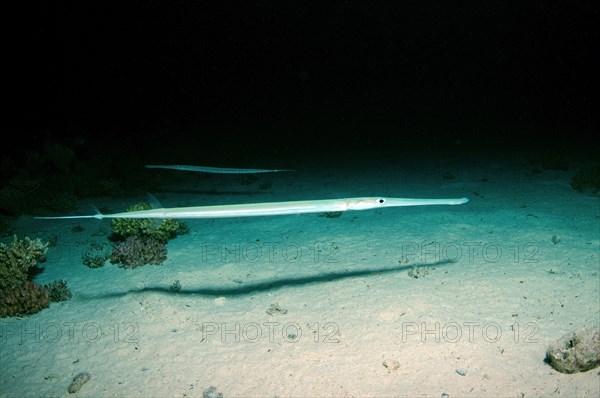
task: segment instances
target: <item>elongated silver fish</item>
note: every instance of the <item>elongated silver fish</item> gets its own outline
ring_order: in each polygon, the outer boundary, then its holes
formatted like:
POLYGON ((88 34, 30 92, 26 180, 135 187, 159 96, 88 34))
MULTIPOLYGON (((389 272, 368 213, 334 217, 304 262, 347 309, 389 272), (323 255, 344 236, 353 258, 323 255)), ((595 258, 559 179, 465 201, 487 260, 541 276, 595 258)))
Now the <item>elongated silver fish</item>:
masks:
POLYGON ((350 211, 363 210, 388 207, 439 205, 460 205, 468 202, 469 198, 437 199, 393 198, 373 197, 360 197, 358 198, 315 200, 258 203, 170 208, 164 208, 107 214, 63 216, 34 217, 38 219, 76 219, 93 218, 97 219, 130 218, 186 219, 206 218, 252 217, 259 216, 288 215, 295 214, 350 211))
POLYGON ((152 169, 169 169, 185 171, 201 172, 205 173, 220 174, 246 174, 265 173, 286 172, 290 172, 295 170, 281 169, 257 169, 235 168, 223 168, 203 166, 183 165, 147 165, 144 167, 152 169))

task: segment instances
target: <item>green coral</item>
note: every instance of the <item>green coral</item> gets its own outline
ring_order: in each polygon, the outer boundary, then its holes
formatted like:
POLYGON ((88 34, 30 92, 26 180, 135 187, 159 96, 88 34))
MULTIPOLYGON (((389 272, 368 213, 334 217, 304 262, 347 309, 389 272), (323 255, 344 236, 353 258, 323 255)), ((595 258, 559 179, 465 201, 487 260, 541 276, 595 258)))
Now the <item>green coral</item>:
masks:
MULTIPOLYGON (((123 240, 131 236, 137 236, 155 239, 160 242, 165 243, 176 236, 187 232, 187 228, 185 224, 178 220, 172 219, 165 219, 161 221, 145 218, 116 218, 111 221, 111 226, 113 233, 113 237, 119 240, 123 240)), ((149 210, 152 208, 148 203, 143 202, 132 206, 127 210, 127 212, 149 210)))
POLYGON ((29 273, 29 269, 44 259, 47 252, 48 243, 43 243, 39 238, 33 240, 28 237, 19 240, 15 234, 13 241, 10 245, 0 244, 0 290, 20 288, 28 279, 29 273))

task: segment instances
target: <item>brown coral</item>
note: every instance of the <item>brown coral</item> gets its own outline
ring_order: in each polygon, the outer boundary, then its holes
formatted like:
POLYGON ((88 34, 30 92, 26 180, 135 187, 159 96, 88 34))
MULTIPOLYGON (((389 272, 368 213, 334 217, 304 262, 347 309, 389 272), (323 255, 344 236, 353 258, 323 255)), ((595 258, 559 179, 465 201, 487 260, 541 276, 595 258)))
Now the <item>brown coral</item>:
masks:
POLYGON ((0 317, 22 316, 36 313, 49 306, 50 298, 48 291, 38 284, 30 281, 25 281, 20 287, 14 288, 3 288, 0 292, 0 317))
POLYGON ((167 250, 165 244, 154 238, 150 237, 130 236, 125 241, 115 245, 112 253, 111 262, 115 263, 124 268, 134 268, 148 264, 160 264, 166 260, 167 256, 167 250))

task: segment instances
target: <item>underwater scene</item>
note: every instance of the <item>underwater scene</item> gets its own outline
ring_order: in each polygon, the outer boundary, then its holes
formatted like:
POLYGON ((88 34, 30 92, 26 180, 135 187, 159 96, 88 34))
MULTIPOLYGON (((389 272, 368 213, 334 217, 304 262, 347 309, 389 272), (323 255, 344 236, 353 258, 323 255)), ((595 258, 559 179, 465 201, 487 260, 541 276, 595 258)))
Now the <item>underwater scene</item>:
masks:
POLYGON ((498 5, 466 1, 453 6, 442 2, 362 4, 350 1, 310 5, 176 3, 41 5, 36 10, 36 28, 20 46, 31 48, 19 73, 23 81, 13 99, 14 117, 5 128, 15 140, 3 146, 0 169, 0 397, 596 397, 600 395, 600 150, 594 139, 600 127, 595 97, 591 93, 593 16, 599 7, 592 4, 546 6, 544 2, 498 5))

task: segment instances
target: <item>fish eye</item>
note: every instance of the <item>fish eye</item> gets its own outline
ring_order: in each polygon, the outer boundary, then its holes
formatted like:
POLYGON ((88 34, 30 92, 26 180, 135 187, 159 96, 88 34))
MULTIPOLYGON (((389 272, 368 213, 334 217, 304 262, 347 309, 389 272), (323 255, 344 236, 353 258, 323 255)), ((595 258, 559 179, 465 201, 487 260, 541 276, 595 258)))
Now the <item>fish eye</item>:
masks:
POLYGON ((380 204, 383 204, 387 201, 383 198, 380 198, 376 201, 380 204))

